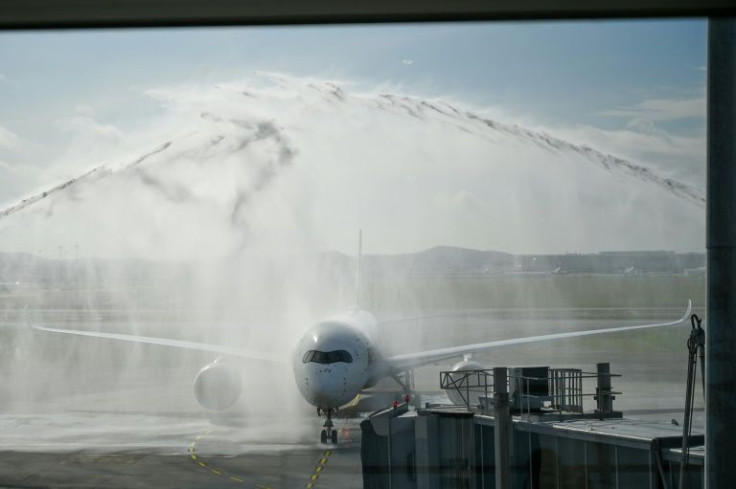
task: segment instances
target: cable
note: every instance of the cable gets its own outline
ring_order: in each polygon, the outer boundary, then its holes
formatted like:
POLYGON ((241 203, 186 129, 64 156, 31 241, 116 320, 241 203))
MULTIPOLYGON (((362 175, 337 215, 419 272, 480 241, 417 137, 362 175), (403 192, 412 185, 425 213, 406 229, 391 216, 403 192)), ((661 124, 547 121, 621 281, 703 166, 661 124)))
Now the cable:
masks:
POLYGON ((704 359, 705 337, 705 333, 702 327, 702 321, 696 314, 692 314, 691 319, 691 332, 687 341, 688 357, 688 366, 685 409, 683 427, 682 447, 680 473, 679 484, 679 489, 685 489, 685 470, 689 463, 689 442, 692 432, 692 416, 694 408, 694 395, 698 356, 701 360, 701 376, 703 383, 703 393, 704 391, 704 377, 703 373, 704 367, 703 363, 704 359))

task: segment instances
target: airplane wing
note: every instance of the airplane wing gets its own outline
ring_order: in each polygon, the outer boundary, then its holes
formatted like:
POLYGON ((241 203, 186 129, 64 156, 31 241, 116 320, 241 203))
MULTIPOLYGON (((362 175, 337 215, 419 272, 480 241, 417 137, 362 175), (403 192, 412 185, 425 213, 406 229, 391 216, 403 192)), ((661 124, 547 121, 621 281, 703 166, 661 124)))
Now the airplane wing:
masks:
POLYGON ((589 336, 594 335, 677 325, 687 320, 691 312, 692 304, 690 300, 682 317, 677 320, 661 323, 628 326, 581 331, 516 338, 444 348, 395 356, 386 359, 392 372, 398 372, 471 353, 478 353, 501 347, 543 341, 589 336))
POLYGON ((285 363, 286 359, 282 356, 245 349, 219 345, 171 339, 124 334, 108 333, 92 331, 63 329, 31 325, 34 329, 48 332, 91 337, 146 344, 209 352, 239 357, 254 360, 264 360, 279 363, 285 363))

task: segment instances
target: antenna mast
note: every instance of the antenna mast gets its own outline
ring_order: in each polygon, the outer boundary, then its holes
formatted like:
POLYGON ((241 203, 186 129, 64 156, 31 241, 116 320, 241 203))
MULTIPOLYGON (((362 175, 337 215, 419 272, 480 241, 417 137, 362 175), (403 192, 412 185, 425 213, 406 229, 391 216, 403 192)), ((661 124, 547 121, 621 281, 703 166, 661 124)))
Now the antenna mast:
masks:
POLYGON ((362 230, 359 230, 358 243, 358 251, 356 259, 356 305, 355 303, 356 310, 360 310, 360 302, 361 280, 361 272, 362 250, 362 230))

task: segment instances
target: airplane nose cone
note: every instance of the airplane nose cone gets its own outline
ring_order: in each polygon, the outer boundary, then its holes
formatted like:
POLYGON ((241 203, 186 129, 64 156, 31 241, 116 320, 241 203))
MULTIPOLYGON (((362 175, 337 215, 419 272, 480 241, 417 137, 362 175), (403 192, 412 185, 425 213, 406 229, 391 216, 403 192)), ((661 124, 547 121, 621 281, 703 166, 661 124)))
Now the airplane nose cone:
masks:
POLYGON ((336 404, 335 393, 335 376, 329 371, 322 370, 313 373, 309 379, 315 402, 319 405, 327 407, 336 404))
POLYGON ((312 397, 316 405, 327 406, 332 404, 332 397, 330 394, 331 387, 325 379, 320 375, 312 377, 311 382, 312 397))
POLYGON ((351 392, 356 388, 348 385, 346 377, 346 372, 341 372, 340 369, 321 367, 323 368, 310 368, 309 371, 304 373, 304 383, 300 385, 302 393, 307 401, 316 406, 327 408, 331 407, 335 408, 343 405, 351 400, 355 393, 351 392))

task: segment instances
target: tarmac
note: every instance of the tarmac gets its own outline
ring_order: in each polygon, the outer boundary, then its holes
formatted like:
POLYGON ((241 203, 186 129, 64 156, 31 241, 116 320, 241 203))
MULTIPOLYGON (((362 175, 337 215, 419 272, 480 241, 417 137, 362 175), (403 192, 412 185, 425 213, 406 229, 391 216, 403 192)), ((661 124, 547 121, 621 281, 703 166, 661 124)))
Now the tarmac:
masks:
MULTIPOLYGON (((210 487, 287 488, 362 488, 359 418, 342 418, 335 420, 341 441, 336 445, 321 445, 317 439, 321 422, 316 416, 290 418, 287 422, 279 416, 243 419, 238 415, 214 419, 203 413, 153 411, 141 412, 118 410, 110 412, 95 406, 88 397, 85 409, 70 406, 57 412, 7 413, 0 415, 0 487, 117 488, 145 487, 168 488, 210 487)), ((136 393, 145 399, 146 388, 136 393)), ((150 398, 154 406, 160 399, 150 398)))

